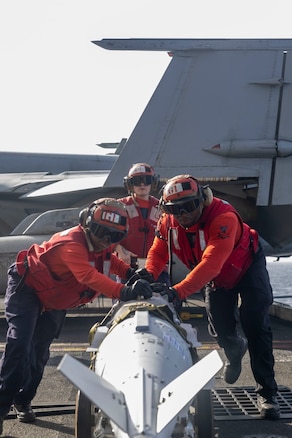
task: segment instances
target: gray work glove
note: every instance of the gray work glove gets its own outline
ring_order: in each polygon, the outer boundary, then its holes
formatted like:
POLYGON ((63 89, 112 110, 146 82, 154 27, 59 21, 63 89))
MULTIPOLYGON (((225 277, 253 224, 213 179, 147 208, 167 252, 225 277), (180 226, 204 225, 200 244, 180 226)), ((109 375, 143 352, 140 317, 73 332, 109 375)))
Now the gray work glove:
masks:
POLYGON ((144 297, 146 299, 152 297, 152 290, 149 283, 146 281, 142 279, 137 279, 132 285, 123 287, 120 294, 120 300, 122 301, 126 301, 135 300, 140 296, 144 297))

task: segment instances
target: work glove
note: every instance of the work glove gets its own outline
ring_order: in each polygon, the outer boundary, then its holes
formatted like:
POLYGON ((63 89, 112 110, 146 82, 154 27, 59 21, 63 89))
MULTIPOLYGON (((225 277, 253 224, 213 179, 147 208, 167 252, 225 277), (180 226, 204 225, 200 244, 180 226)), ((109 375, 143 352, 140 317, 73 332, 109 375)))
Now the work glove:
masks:
POLYGON ((131 268, 128 268, 126 275, 126 279, 129 280, 134 276, 136 272, 135 269, 134 269, 130 267, 131 268))
POLYGON ((154 282, 154 278, 152 274, 148 272, 145 268, 142 268, 135 270, 133 268, 129 268, 127 272, 127 276, 128 282, 127 280, 127 285, 132 285, 136 280, 141 279, 142 279, 150 283, 154 282))
POLYGON ((180 303, 180 299, 176 290, 172 287, 167 286, 165 283, 152 283, 151 286, 152 291, 159 294, 164 297, 167 297, 168 302, 174 303, 175 305, 179 305, 180 303))
POLYGON ((148 272, 146 268, 139 268, 141 269, 137 269, 135 272, 139 277, 140 278, 147 281, 148 283, 152 283, 154 282, 154 278, 152 274, 149 272, 148 272))
POLYGON ((137 279, 132 285, 124 286, 121 291, 120 296, 120 300, 122 301, 126 301, 135 300, 139 297, 141 296, 147 299, 151 297, 152 297, 152 290, 148 282, 142 279, 137 279))

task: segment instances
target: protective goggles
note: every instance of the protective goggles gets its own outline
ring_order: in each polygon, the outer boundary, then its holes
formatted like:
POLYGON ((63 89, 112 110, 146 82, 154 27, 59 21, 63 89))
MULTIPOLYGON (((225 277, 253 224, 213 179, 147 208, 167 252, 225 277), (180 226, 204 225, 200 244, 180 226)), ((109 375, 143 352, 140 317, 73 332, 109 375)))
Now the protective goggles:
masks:
POLYGON ((162 209, 164 213, 169 214, 176 216, 180 216, 183 213, 191 213, 195 211, 199 206, 200 204, 200 200, 198 199, 193 199, 183 202, 178 202, 170 204, 166 203, 162 203, 161 205, 161 209, 162 209))
POLYGON ((122 240, 127 234, 127 232, 113 230, 103 226, 96 223, 92 223, 90 229, 90 230, 94 235, 97 238, 101 240, 105 237, 109 238, 111 243, 116 243, 122 240))
POLYGON ((134 186, 139 186, 142 184, 147 185, 151 185, 153 181, 153 176, 149 175, 137 175, 139 176, 134 176, 130 178, 131 184, 134 186))

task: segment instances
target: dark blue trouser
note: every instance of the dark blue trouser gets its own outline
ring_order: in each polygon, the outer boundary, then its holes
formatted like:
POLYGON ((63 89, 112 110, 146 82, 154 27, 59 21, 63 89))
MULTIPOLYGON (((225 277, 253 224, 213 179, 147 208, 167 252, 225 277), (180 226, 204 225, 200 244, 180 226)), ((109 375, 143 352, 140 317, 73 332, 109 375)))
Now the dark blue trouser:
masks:
POLYGON ((248 341, 251 368, 257 385, 257 390, 263 397, 268 397, 276 394, 277 390, 277 385, 274 376, 274 364, 273 347, 272 343, 273 339, 269 315, 269 308, 273 301, 273 296, 268 273, 264 254, 261 247, 254 256, 252 264, 248 271, 238 285, 232 290, 219 289, 213 290, 207 287, 205 296, 206 308, 211 329, 216 337, 218 343, 225 351, 227 358, 229 353, 238 343, 240 338, 237 329, 239 320, 240 320, 243 331, 248 341), (241 303, 238 310, 238 295, 240 295, 241 303))
POLYGON ((18 287, 20 277, 16 271, 15 264, 8 269, 8 283, 5 298, 5 306, 6 318, 8 325, 5 349, 0 364, 0 416, 6 415, 9 411, 12 404, 25 404, 31 401, 35 395, 42 378, 45 366, 49 358, 49 348, 54 338, 58 337, 63 324, 66 312, 62 310, 57 310, 41 312, 41 305, 36 295, 35 291, 24 284, 18 287))

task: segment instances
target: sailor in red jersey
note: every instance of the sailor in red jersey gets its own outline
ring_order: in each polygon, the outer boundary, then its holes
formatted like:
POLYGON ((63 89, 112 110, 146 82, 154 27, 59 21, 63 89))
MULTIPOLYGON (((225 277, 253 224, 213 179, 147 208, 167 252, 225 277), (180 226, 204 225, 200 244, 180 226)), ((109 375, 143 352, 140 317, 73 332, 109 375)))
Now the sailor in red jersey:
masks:
POLYGON ((128 217, 126 209, 122 203, 110 198, 104 198, 96 201, 81 212, 79 225, 56 234, 48 241, 38 245, 34 244, 27 250, 19 252, 15 263, 8 270, 8 282, 5 299, 5 312, 8 325, 5 350, 1 359, 0 378, 0 431, 4 420, 12 404, 20 422, 35 422, 35 415, 31 408, 31 401, 35 395, 43 374, 44 368, 49 358, 49 347, 54 338, 58 337, 68 308, 76 307, 89 302, 101 294, 109 297, 127 301, 142 296, 148 298, 152 296, 152 291, 147 281, 139 279, 131 286, 117 283, 110 278, 110 274, 116 274, 125 279, 129 279, 136 271, 113 254, 113 247, 126 236, 128 229, 128 217))
MULTIPOLYGON (((154 237, 157 224, 160 214, 158 207, 159 200, 150 194, 152 190, 157 190, 159 183, 159 175, 155 174, 153 167, 146 163, 137 163, 132 165, 126 177, 124 177, 124 186, 128 192, 129 196, 118 199, 126 205, 129 218, 129 228, 127 236, 122 242, 117 245, 115 249, 117 256, 125 262, 129 264, 138 258, 138 262, 143 263, 153 242, 154 237)), ((169 278, 167 270, 167 266, 165 266, 158 280, 169 284, 169 278)))
POLYGON ((184 300, 193 293, 203 290, 209 323, 209 330, 223 349, 227 358, 224 368, 224 378, 227 383, 234 384, 241 374, 241 361, 248 347, 252 372, 257 383, 258 403, 262 418, 278 419, 280 415, 279 405, 276 398, 277 386, 274 376, 274 360, 272 344, 272 335, 269 317, 269 308, 273 300, 273 296, 264 254, 258 239, 258 233, 243 222, 239 214, 229 203, 213 196, 211 189, 207 186, 201 186, 195 178, 189 175, 178 175, 167 182, 163 189, 163 194, 160 200, 160 206, 163 213, 158 225, 158 233, 149 251, 145 268, 156 280, 172 252, 191 270, 184 279, 170 288, 160 284, 152 285, 154 291, 167 294, 171 301, 184 300), (238 318, 240 320, 246 339, 238 334, 238 318), (239 295, 242 300, 238 308, 239 295))

